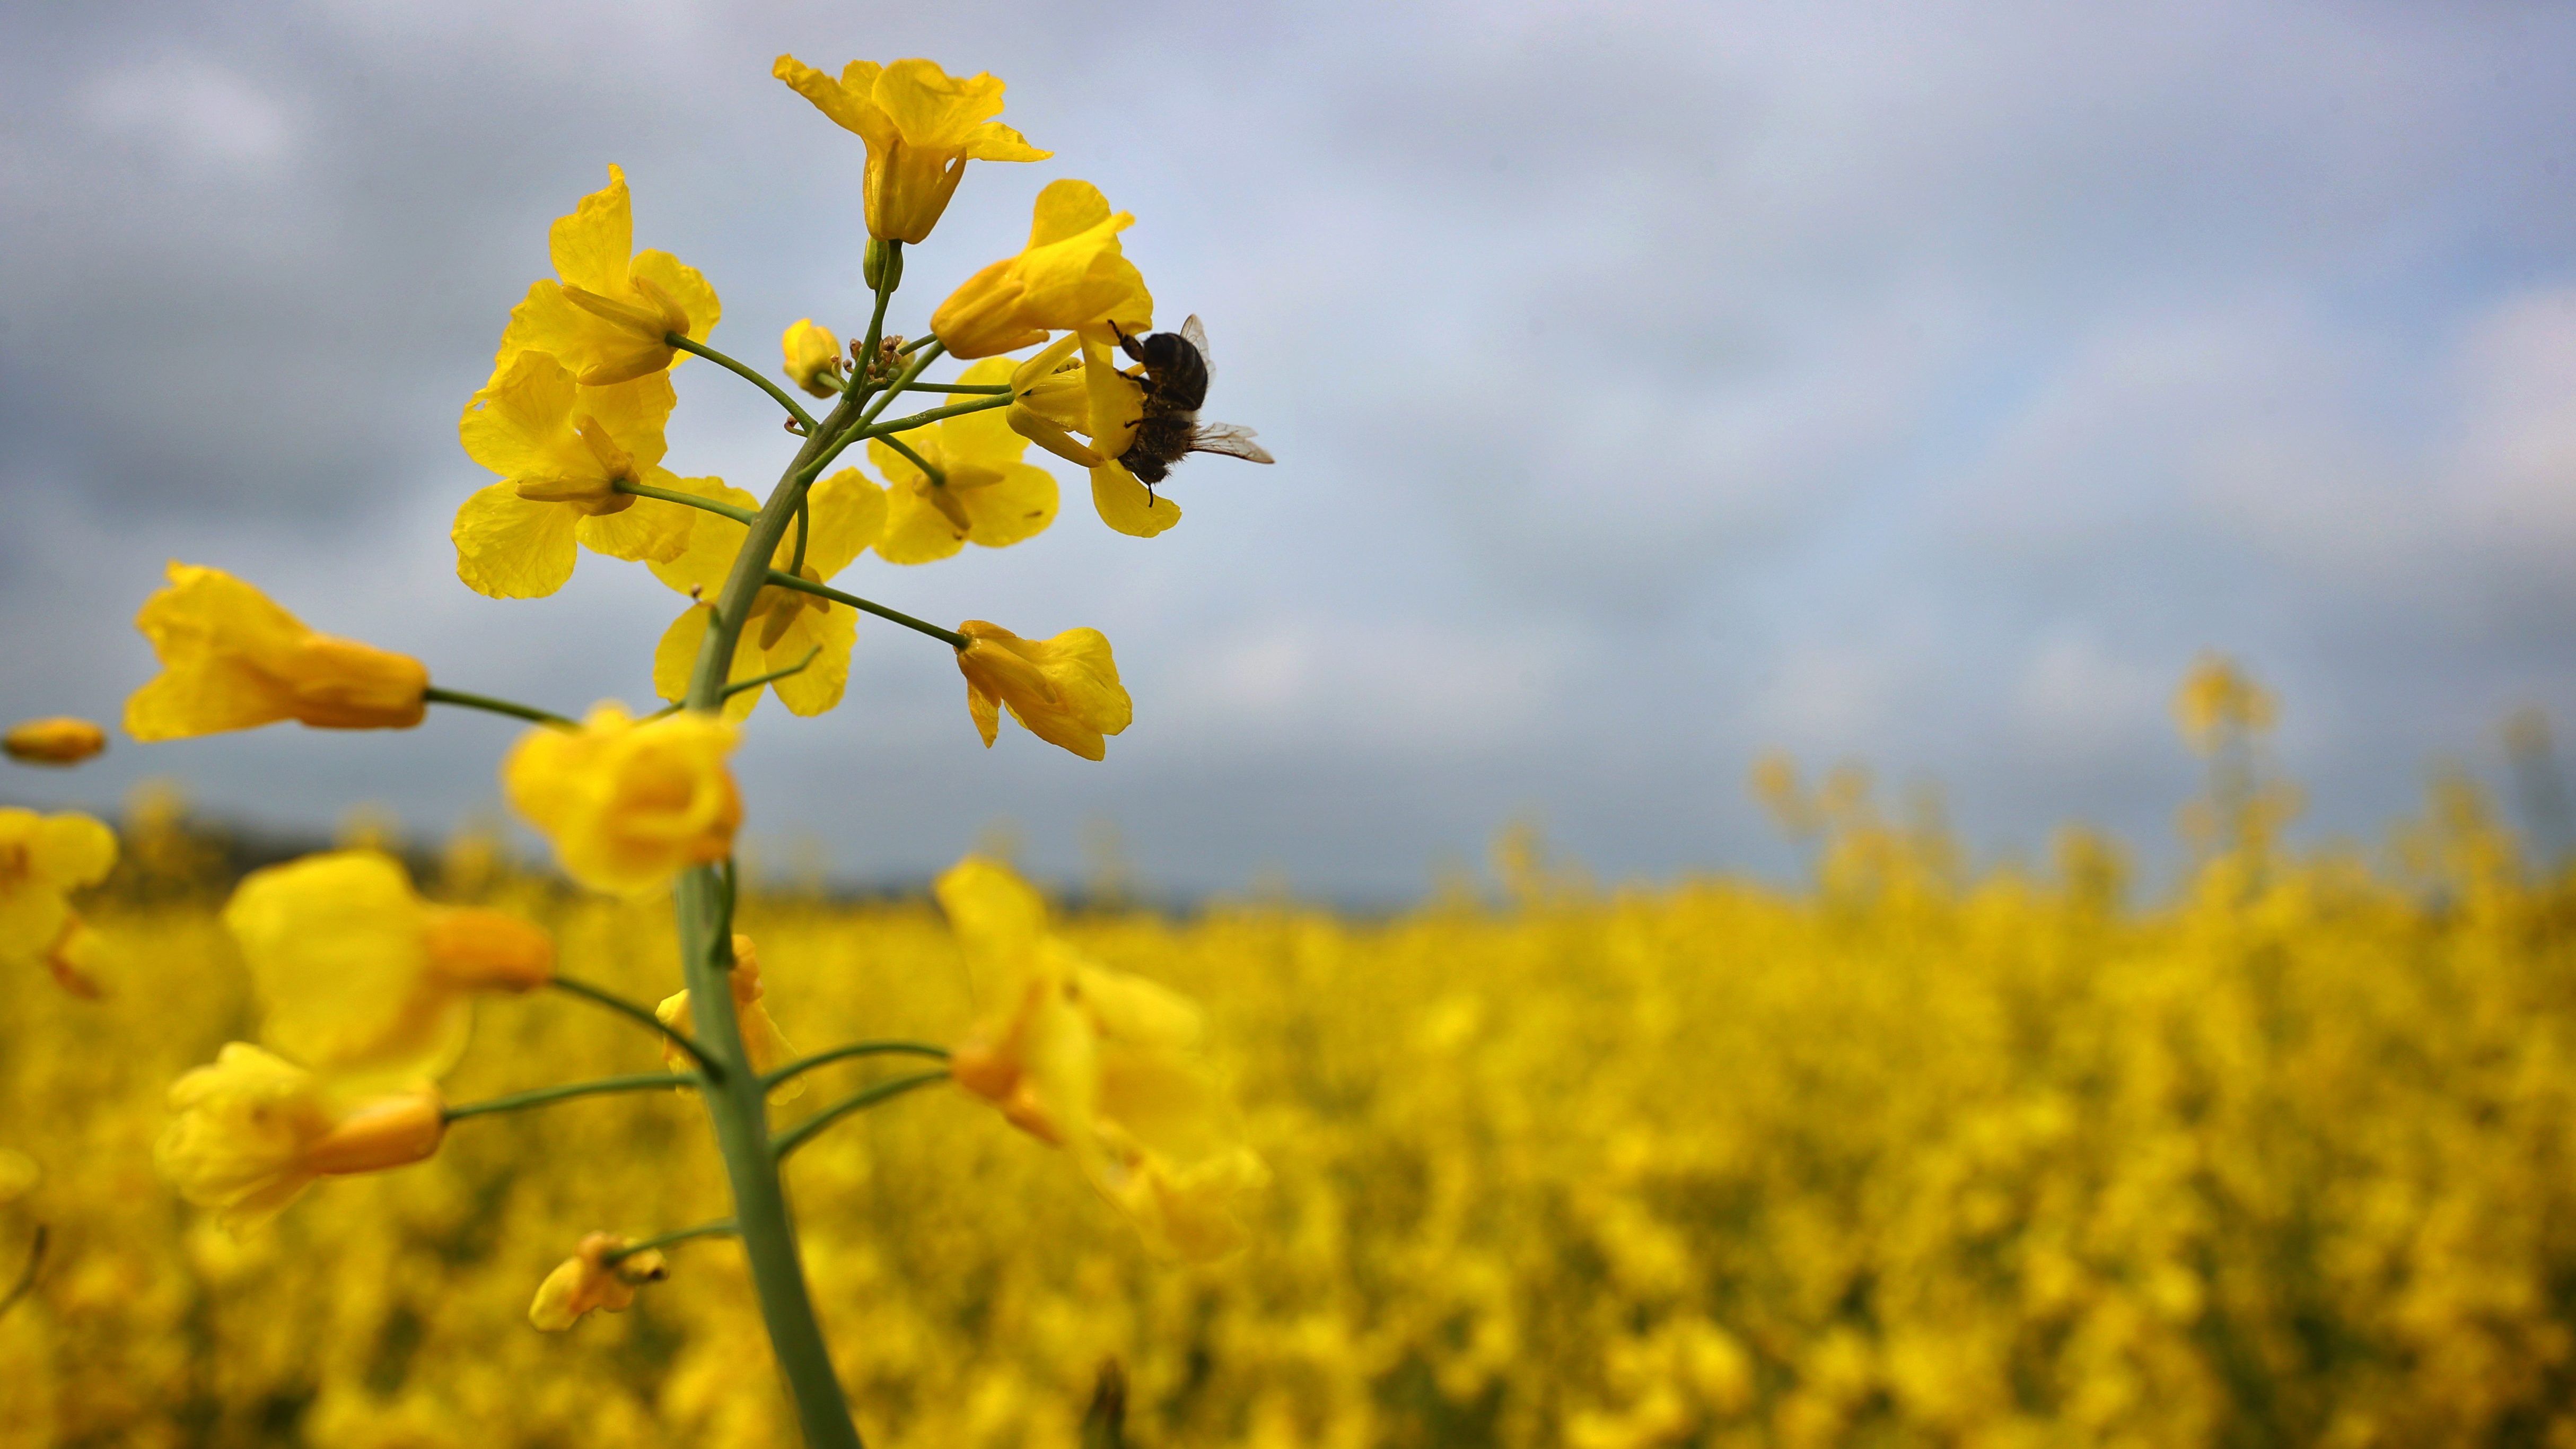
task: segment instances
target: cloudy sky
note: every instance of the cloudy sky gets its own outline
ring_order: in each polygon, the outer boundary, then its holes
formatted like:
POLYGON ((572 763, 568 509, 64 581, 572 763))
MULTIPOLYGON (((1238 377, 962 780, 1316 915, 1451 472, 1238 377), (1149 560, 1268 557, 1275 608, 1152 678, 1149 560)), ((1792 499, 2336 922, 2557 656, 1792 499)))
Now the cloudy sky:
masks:
MULTIPOLYGON (((1269 871, 1313 892, 1400 897, 1521 814, 1611 876, 1783 861, 1741 782, 1759 750, 1871 761, 1890 782, 1937 781, 1981 851, 2030 850, 2073 817, 2162 843, 2193 776, 2164 709, 2173 681, 2204 647, 2237 653, 2286 697, 2279 751, 2323 832, 2369 833, 2410 804, 2432 759, 2493 763, 2496 721, 2524 704, 2576 720, 2576 87, 2576 10, 2540 4, 1832 4, 1334 7, 312 1, 235 7, 24 4, 0 12, 0 715, 115 714, 153 664, 129 619, 171 556, 240 573, 318 627, 421 655, 441 682, 566 707, 649 696, 649 655, 674 600, 641 569, 592 556, 554 599, 494 602, 456 583, 446 523, 484 476, 454 438, 511 303, 546 269, 545 227, 620 163, 633 183, 638 240, 699 266, 724 297, 715 344, 767 366, 787 321, 860 324, 860 146, 767 74, 781 50, 822 66, 919 54, 1009 81, 1007 118, 1055 159, 974 167, 937 235, 911 255, 895 328, 915 331, 947 286, 1019 244, 1038 187, 1079 175, 1140 218, 1126 239, 1168 316, 1203 315, 1221 368, 1209 413, 1258 428, 1278 467, 1196 459, 1174 481, 1188 522, 1151 542, 1109 534, 1070 483, 1063 520, 1033 543, 907 570, 864 559, 842 583, 925 616, 1110 634, 1138 715, 1097 766, 1013 731, 983 751, 944 650, 892 628, 864 629, 848 702, 810 722, 764 705, 739 764, 761 839, 821 839, 844 878, 919 876, 1007 816, 1038 866, 1070 875, 1105 822, 1146 877, 1177 889, 1235 888, 1269 871)), ((319 827, 366 799, 427 827, 494 807, 504 721, 444 710, 410 735, 329 735, 291 729, 113 751, 78 774, 0 776, 9 798, 110 804, 140 776, 174 774, 220 812, 319 827)), ((765 491, 790 449, 770 403, 709 366, 682 368, 669 466, 765 491)))

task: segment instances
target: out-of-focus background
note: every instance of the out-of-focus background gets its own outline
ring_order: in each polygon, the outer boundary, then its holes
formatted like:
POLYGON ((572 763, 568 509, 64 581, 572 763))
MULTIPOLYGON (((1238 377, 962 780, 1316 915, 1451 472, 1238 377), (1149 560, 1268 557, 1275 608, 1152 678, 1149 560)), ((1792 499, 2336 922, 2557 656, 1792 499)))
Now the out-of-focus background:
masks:
MULTIPOLYGON (((556 599, 493 602, 454 582, 447 520, 483 477, 453 436, 511 303, 545 267, 545 226, 620 163, 633 181, 638 240, 702 267, 725 301, 715 343, 766 366, 788 321, 859 322, 859 145, 767 75, 771 59, 923 56, 1009 81, 1007 118, 1056 159, 974 167, 935 238, 913 252, 895 326, 913 330, 953 281, 1018 245, 1036 189, 1078 175, 1140 218, 1126 239, 1170 323, 1201 313, 1221 367, 1209 413, 1259 428, 1279 466, 1193 460, 1172 487, 1189 520, 1152 542, 1110 535, 1081 504, 1031 544, 910 570, 864 562, 849 586, 928 616, 1107 631, 1137 700, 1137 724, 1090 766, 1015 732, 984 753, 943 652, 889 627, 864 630, 848 704, 811 722, 766 705, 740 761, 757 841, 850 880, 920 879, 1005 816, 1043 874, 1114 835, 1139 878, 1186 892, 1273 878, 1349 900, 1417 895, 1434 863, 1526 813, 1607 874, 1788 863, 1740 783, 1765 746, 1941 782, 1974 853, 2035 850, 2055 821, 2091 818, 2154 850, 2193 777, 2165 716, 2165 692, 2203 646, 2234 652, 2289 700, 2278 753, 2311 790, 2307 830, 2366 832, 2404 807, 2431 757, 2493 763, 2495 723, 2519 706, 2576 707, 2576 491, 2575 13, 2544 4, 1471 6, 350 4, 20 6, 0 14, 0 716, 115 713, 153 666, 128 620, 170 556, 236 571, 320 627, 424 656, 440 681, 574 709, 605 695, 640 702, 671 597, 641 570, 592 556, 556 599)), ((444 711, 407 738, 284 731, 114 751, 76 775, 9 774, 11 798, 109 807, 139 775, 183 776, 210 813, 317 832, 362 799, 433 831, 492 809, 503 722, 444 711)), ((670 465, 765 489, 788 448, 769 403, 710 367, 684 367, 670 465)))

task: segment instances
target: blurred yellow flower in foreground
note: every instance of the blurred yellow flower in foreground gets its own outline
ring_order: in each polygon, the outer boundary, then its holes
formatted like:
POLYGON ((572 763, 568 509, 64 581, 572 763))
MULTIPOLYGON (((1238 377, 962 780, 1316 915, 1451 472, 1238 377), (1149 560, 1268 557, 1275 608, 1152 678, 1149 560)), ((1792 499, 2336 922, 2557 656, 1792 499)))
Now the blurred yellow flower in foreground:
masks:
POLYGON ((217 1209, 225 1226, 238 1233, 273 1217, 319 1177, 386 1170, 424 1160, 435 1153, 444 1134, 443 1104, 427 1083, 345 1104, 315 1074, 249 1044, 225 1044, 216 1063, 187 1072, 169 1090, 168 1104, 177 1115, 154 1146, 155 1164, 189 1202, 217 1209))
POLYGON ((263 1011, 262 1037, 268 1046, 341 1082, 437 1077, 453 1066, 464 1049, 470 1024, 470 995, 477 991, 525 992, 544 985, 552 976, 554 949, 550 934, 529 922, 495 911, 432 906, 418 896, 400 862, 373 849, 320 854, 253 872, 238 886, 222 915, 253 977, 263 1011))
POLYGON ((800 389, 817 398, 835 398, 840 390, 836 379, 830 376, 840 365, 841 345, 835 334, 806 317, 789 326, 782 336, 785 372, 800 389))
MULTIPOLYGON (((1058 514, 1060 493, 1055 478, 1043 469, 1022 461, 1029 441, 1011 425, 1005 408, 957 415, 897 436, 901 442, 942 474, 936 480, 886 438, 869 441, 870 458, 890 481, 888 510, 876 551, 889 563, 918 564, 953 556, 969 541, 991 548, 1008 547, 1043 532, 1058 514)), ((963 385, 997 385, 1008 381, 1014 368, 1007 360, 993 359, 970 366, 959 378, 963 385)))
POLYGON ((859 60, 849 61, 838 79, 783 54, 774 63, 773 74, 809 100, 829 118, 865 140, 864 214, 871 236, 914 244, 925 239, 942 215, 969 159, 1024 162, 1048 159, 1053 153, 1032 147, 1015 129, 989 119, 1003 110, 1004 82, 984 72, 968 78, 952 77, 933 61, 909 58, 885 65, 859 60))
POLYGON ((1120 682, 1108 640, 1096 630, 1078 627, 1042 641, 1024 639, 990 622, 969 619, 958 627, 972 642, 955 656, 969 686, 970 713, 988 749, 997 740, 999 709, 1006 705, 1013 717, 1038 737, 1095 762, 1105 757, 1105 736, 1122 732, 1132 720, 1132 701, 1120 682))
MULTIPOLYGON (((752 710, 769 688, 798 716, 816 716, 838 705, 845 689, 856 632, 856 611, 817 595, 773 585, 759 589, 737 642, 729 682, 804 665, 797 673, 729 697, 724 716, 738 721, 752 710)), ((888 510, 885 491, 854 468, 844 468, 814 484, 807 496, 805 549, 800 576, 817 583, 829 581, 879 539, 888 510)), ((713 511, 691 510, 691 540, 676 559, 649 565, 656 576, 675 590, 706 600, 718 595, 748 531, 744 524, 713 511)), ((684 698, 712 612, 712 605, 696 602, 665 631, 654 657, 654 686, 663 699, 684 698)), ((751 494, 713 479, 681 481, 686 490, 746 508, 758 507, 751 494)), ((771 565, 784 573, 794 563, 798 525, 792 522, 772 554, 771 565)))
POLYGON ((604 703, 576 731, 541 727, 525 736, 504 761, 501 780, 513 806, 551 839, 565 872, 592 889, 631 895, 650 894, 686 868, 729 856, 742 813, 739 793, 724 761, 739 739, 735 725, 693 711, 637 722, 615 703, 604 703))
POLYGON ((574 1255, 553 1269, 541 1284, 529 1310, 529 1322, 541 1331, 564 1332, 592 1310, 620 1312, 632 1305, 636 1287, 668 1278, 666 1256, 655 1248, 627 1255, 611 1263, 605 1258, 626 1248, 636 1240, 599 1231, 584 1236, 574 1255))
POLYGON ((49 717, 24 721, 0 737, 0 749, 11 759, 28 764, 64 766, 76 764, 103 752, 107 743, 105 731, 92 721, 70 717, 49 717))
POLYGON ((1200 1026, 1197 1008, 1177 994, 1144 979, 1096 967, 1047 929, 1045 904, 1033 889, 998 861, 971 855, 938 879, 935 890, 974 967, 987 1009, 955 1051, 951 1071, 961 1086, 994 1102, 1012 1124, 1070 1152, 1095 1186, 1130 1216, 1151 1244, 1190 1259, 1209 1259, 1233 1251, 1245 1240, 1240 1210, 1267 1179, 1259 1158, 1233 1138, 1226 1110, 1196 1055, 1200 1026))
POLYGON ((1021 254, 992 263, 969 278, 934 311, 931 329, 952 355, 962 358, 988 357, 1043 342, 1052 331, 1087 330, 1106 343, 1112 326, 1131 334, 1150 330, 1153 302, 1139 271, 1124 257, 1117 233, 1134 223, 1132 213, 1112 212, 1102 193, 1089 182, 1064 178, 1048 185, 1036 198, 1030 239, 1021 254))
POLYGON ((292 719, 316 728, 409 728, 424 715, 429 672, 417 659, 313 631, 251 585, 217 569, 173 562, 167 566, 172 584, 146 601, 135 620, 163 665, 163 672, 129 697, 123 725, 132 737, 147 742, 193 737, 292 719))
POLYGON ((536 281, 512 313, 493 367, 496 381, 526 351, 551 353, 585 385, 602 386, 658 373, 674 365, 680 354, 663 339, 673 332, 703 343, 722 312, 716 293, 699 272, 659 249, 633 254, 631 200, 622 170, 611 164, 609 186, 580 200, 575 212, 553 222, 549 237, 551 257, 560 279, 536 281))
POLYGON ((0 807, 0 961, 31 961, 49 956, 77 926, 66 897, 70 891, 102 881, 116 861, 117 838, 107 825, 85 814, 66 812, 46 816, 20 807, 0 807))
POLYGON ((682 505, 618 491, 620 483, 674 489, 681 482, 658 465, 665 452, 664 428, 676 400, 668 377, 656 375, 609 387, 582 387, 552 354, 526 351, 470 401, 458 424, 464 451, 503 480, 478 490, 460 507, 451 529, 460 580, 488 597, 539 598, 560 589, 574 571, 579 545, 625 560, 668 560, 686 546, 692 510, 682 505))
MULTIPOLYGON (((732 938, 734 965, 729 975, 730 992, 735 1003, 738 1025, 754 1072, 766 1073, 795 1059, 796 1054, 764 1002, 764 990, 753 939, 737 932, 732 938)), ((690 1029, 690 992, 686 988, 660 1001, 655 1015, 666 1027, 685 1032, 690 1029)), ((667 1066, 680 1071, 692 1070, 691 1058, 667 1037, 662 1044, 662 1059, 667 1066)), ((783 1083, 770 1094, 773 1101, 789 1101, 801 1095, 805 1085, 801 1079, 783 1083)))

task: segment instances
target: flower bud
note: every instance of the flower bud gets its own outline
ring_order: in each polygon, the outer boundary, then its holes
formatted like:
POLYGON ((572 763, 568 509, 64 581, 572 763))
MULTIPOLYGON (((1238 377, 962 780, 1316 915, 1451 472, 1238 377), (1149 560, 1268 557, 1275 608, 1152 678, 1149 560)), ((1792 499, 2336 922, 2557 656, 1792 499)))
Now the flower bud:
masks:
POLYGON ((581 1317, 594 1310, 620 1312, 632 1305, 635 1287, 668 1278, 667 1258, 656 1248, 610 1258, 636 1240, 596 1231, 582 1238, 575 1255, 554 1268, 542 1282, 529 1310, 530 1323, 540 1331, 561 1332, 570 1329, 581 1317))
POLYGON ((58 766, 74 765, 102 752, 107 744, 104 729, 90 721, 69 717, 48 717, 21 722, 0 739, 0 750, 19 763, 58 766))
POLYGON ((554 942, 547 931, 525 920, 498 911, 454 907, 432 915, 423 937, 434 975, 445 984, 464 990, 493 990, 522 993, 543 987, 551 981, 555 958, 554 942))
POLYGON ((873 291, 888 291, 898 286, 903 269, 901 241, 872 237, 863 256, 863 281, 873 291))
POLYGON ((352 1111, 306 1149, 304 1166, 316 1175, 344 1175, 384 1170, 423 1161, 435 1154, 445 1131, 444 1105, 435 1089, 423 1086, 367 1103, 352 1111))
POLYGON ((817 398, 831 398, 839 393, 840 344, 832 332, 807 318, 792 324, 781 337, 786 374, 800 389, 817 398))

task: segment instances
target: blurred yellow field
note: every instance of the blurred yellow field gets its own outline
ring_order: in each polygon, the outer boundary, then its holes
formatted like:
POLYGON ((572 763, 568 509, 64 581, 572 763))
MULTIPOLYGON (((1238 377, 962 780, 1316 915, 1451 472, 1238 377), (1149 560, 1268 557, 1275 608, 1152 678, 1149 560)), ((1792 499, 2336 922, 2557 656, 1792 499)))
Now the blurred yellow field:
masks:
MULTIPOLYGON (((1500 904, 1465 895, 1374 921, 1281 904, 1213 905, 1186 918, 1095 908, 1068 929, 1097 960, 1182 989, 1208 1008, 1214 1055, 1273 1178, 1250 1250, 1208 1268, 1157 1263, 1068 1162, 953 1090, 911 1096, 834 1130, 789 1172, 823 1311, 871 1444, 1071 1446, 1099 1363, 1123 1362, 1136 1445, 1516 1445, 2562 1442, 2576 1309, 2576 962, 2571 881, 2535 881, 2469 790, 2447 785, 2379 869, 2356 857, 2284 858, 2241 827, 2169 904, 2124 906, 2116 853, 2075 835, 2051 871, 1963 876, 1938 830, 1881 824, 1852 791, 1804 802, 1772 777, 1779 803, 1820 809, 1818 885, 1799 892, 1718 878, 1611 892, 1507 841, 1500 904)), ((691 1100, 654 1091, 460 1123, 429 1164, 325 1184, 242 1242, 182 1205, 149 1165, 167 1083, 252 1027, 241 968, 178 834, 130 823, 122 902, 93 911, 118 953, 106 1000, 81 1001, 34 972, 0 980, 0 1148, 11 1154, 0 1244, 13 1266, 39 1223, 52 1240, 37 1288, 0 1325, 0 1444, 766 1447, 792 1435, 735 1245, 684 1243, 630 1312, 543 1336, 524 1317, 536 1282, 589 1230, 648 1234, 722 1213, 724 1182, 691 1100)), ((973 1010, 958 951, 934 907, 768 896, 745 904, 779 1021, 802 1046, 886 1034, 953 1040, 973 1010)), ((559 933, 565 971, 651 1000, 676 982, 666 910, 564 895, 464 842, 431 892, 526 910, 559 933)), ((486 1002, 452 1100, 655 1065, 651 1037, 576 1000, 486 1002)), ((874 1069, 839 1065, 782 1123, 874 1069)))

